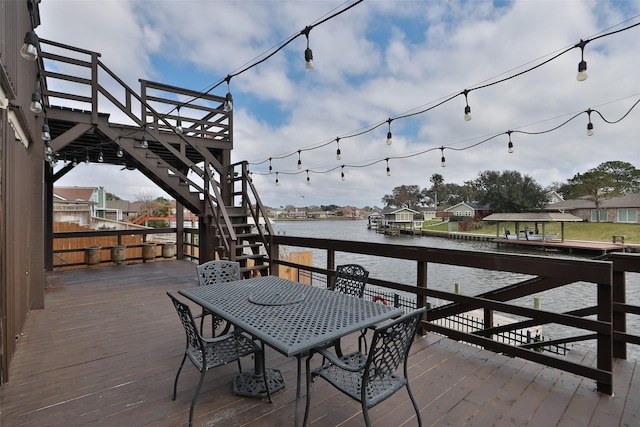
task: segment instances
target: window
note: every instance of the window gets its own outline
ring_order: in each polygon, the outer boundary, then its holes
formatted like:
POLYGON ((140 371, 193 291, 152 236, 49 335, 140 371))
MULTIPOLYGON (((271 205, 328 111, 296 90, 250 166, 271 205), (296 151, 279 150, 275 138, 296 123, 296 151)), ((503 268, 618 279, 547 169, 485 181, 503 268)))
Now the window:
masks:
POLYGON ((635 209, 619 209, 618 212, 618 222, 638 223, 637 222, 637 210, 635 209))
POLYGON ((591 209, 591 222, 596 222, 600 221, 601 222, 606 222, 607 218, 606 209, 602 209, 598 210, 594 209, 591 209), (598 221, 598 216, 599 216, 599 220, 598 221))

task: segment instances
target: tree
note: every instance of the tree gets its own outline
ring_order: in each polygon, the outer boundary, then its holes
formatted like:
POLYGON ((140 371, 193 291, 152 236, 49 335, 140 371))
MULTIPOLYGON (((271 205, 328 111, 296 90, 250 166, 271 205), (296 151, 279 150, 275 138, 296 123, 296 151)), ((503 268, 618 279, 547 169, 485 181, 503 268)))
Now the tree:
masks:
POLYGON ((400 207, 415 208, 421 202, 422 196, 419 185, 402 185, 394 188, 392 194, 383 196, 382 201, 385 205, 385 207, 393 207, 402 208, 400 207))
POLYGON ((522 175, 516 171, 485 171, 480 173, 479 177, 475 181, 475 187, 476 201, 481 204, 487 205, 493 210, 500 212, 525 212, 535 210, 544 207, 547 203, 546 194, 541 186, 534 181, 531 177, 522 175))
POLYGON ((436 211, 437 211, 438 205, 438 193, 441 189, 442 188, 444 183, 444 179, 442 175, 437 173, 435 173, 430 177, 430 181, 432 184, 432 190, 434 197, 434 203, 436 211))
POLYGON ((112 193, 106 192, 106 200, 109 201, 113 201, 122 200, 121 198, 116 195, 112 193))

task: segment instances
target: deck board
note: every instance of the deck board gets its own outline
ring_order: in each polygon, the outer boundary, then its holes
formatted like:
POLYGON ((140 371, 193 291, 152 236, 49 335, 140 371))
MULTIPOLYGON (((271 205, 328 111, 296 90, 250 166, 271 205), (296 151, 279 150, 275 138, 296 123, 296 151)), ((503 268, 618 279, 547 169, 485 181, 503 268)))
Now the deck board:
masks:
MULTIPOLYGON (((9 382, 0 389, 0 426, 186 426, 192 396, 199 373, 187 363, 180 378, 176 402, 171 400, 174 376, 184 348, 184 333, 166 292, 196 285, 194 264, 184 261, 164 261, 153 263, 69 271, 62 274, 61 285, 45 291, 45 309, 31 311, 11 365, 9 382)), ((421 411, 424 425, 482 426, 493 425, 568 426, 639 425, 640 399, 640 369, 636 361, 616 360, 613 397, 597 393, 595 381, 534 363, 472 347, 432 334, 416 339, 411 351, 409 367, 411 386, 421 411)), ((237 396, 231 392, 231 381, 237 370, 236 363, 221 367, 208 373, 195 410, 195 426, 289 426, 293 424, 295 395, 296 359, 285 357, 267 348, 267 366, 281 370, 287 383, 284 389, 274 394, 274 402, 237 396)), ((310 416, 311 426, 360 426, 364 423, 359 404, 345 397, 319 378, 314 384, 310 416)), ((369 412, 375 426, 417 426, 414 410, 404 389, 369 412)), ((595 353, 574 347, 567 357, 595 364, 595 353)), ((348 351, 358 346, 354 335, 344 341, 348 351)), ((250 368, 253 362, 249 357, 243 361, 243 367, 250 368)), ((299 413, 302 420, 304 409, 304 392, 299 413)), ((314 367, 321 362, 313 359, 314 367)))

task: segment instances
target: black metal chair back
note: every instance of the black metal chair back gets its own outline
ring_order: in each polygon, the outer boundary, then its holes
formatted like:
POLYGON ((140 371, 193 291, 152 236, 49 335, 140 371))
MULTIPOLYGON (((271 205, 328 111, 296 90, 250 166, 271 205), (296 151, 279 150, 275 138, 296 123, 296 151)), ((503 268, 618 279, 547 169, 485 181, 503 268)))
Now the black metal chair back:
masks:
POLYGON ((365 288, 369 274, 369 272, 361 266, 356 264, 348 264, 337 266, 334 279, 331 288, 329 289, 359 298, 363 297, 365 288))
POLYGON ((240 270, 240 265, 238 262, 223 260, 215 260, 213 261, 209 261, 196 266, 198 281, 200 286, 235 281, 241 279, 240 270))
POLYGON ((409 385, 407 363, 408 355, 416 333, 417 328, 426 309, 421 308, 375 328, 371 346, 371 350, 367 356, 359 351, 340 357, 335 356, 324 348, 314 349, 307 359, 307 403, 305 413, 304 423, 306 427, 310 403, 311 383, 318 377, 322 377, 339 390, 361 403, 366 425, 371 425, 368 409, 388 398, 401 388, 405 386, 417 415, 418 425, 422 425, 420 412, 409 385), (310 360, 315 352, 320 353, 329 362, 310 372, 310 360), (397 373, 402 364, 402 374, 397 373))
MULTIPOLYGON (((240 263, 226 260, 212 260, 196 266, 198 281, 200 286, 210 285, 235 281, 241 279, 240 263)), ((204 309, 203 309, 200 328, 204 326, 204 316, 211 315, 211 322, 212 336, 216 336, 216 330, 221 335, 228 333, 230 329, 231 325, 223 319, 204 309)))
MULTIPOLYGON (((197 328, 194 317, 188 305, 176 298, 169 290, 167 294, 173 302, 186 334, 186 348, 174 381, 172 401, 176 399, 178 379, 185 362, 188 357, 201 374, 200 379, 192 400, 189 417, 189 426, 191 426, 196 402, 204 381, 205 373, 210 369, 236 361, 245 356, 253 354, 257 357, 264 358, 262 349, 250 338, 239 332, 235 332, 214 338, 205 339, 197 328)), ((263 369, 263 378, 264 384, 268 384, 265 372, 263 369)), ((266 391, 270 402, 271 400, 270 390, 268 386, 266 391)))

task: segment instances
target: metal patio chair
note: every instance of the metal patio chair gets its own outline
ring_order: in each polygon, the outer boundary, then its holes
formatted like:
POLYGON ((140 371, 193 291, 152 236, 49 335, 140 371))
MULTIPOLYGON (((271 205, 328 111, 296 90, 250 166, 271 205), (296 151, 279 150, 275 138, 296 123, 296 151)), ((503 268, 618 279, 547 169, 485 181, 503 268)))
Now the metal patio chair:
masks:
MULTIPOLYGON (((256 357, 262 358, 262 363, 264 367, 264 354, 260 346, 250 338, 237 331, 213 338, 203 338, 196 326, 194 317, 188 305, 177 299, 169 290, 167 294, 171 299, 178 313, 186 334, 186 348, 174 381, 173 394, 172 400, 176 400, 178 379, 187 357, 201 373, 191 404, 189 416, 189 426, 192 426, 194 408, 207 371, 216 367, 237 361, 241 372, 240 358, 252 354, 256 357)), ((265 385, 269 384, 266 377, 266 370, 263 369, 263 380, 265 385)), ((267 385, 266 393, 270 402, 272 401, 269 387, 267 385)))
MULTIPOLYGON (((240 263, 226 260, 212 260, 196 266, 198 282, 200 286, 209 285, 234 281, 241 279, 240 263)), ((228 333, 231 325, 223 319, 203 308, 200 328, 201 332, 206 315, 212 316, 212 336, 215 336, 215 332, 218 328, 222 328, 220 335, 228 333)))
POLYGON ((335 356, 324 348, 313 349, 306 360, 307 398, 303 426, 307 426, 311 399, 311 386, 316 377, 322 377, 339 390, 354 399, 361 403, 366 425, 371 425, 368 409, 386 399, 402 388, 406 388, 417 415, 418 425, 422 426, 420 412, 409 385, 407 370, 407 362, 409 351, 414 339, 418 325, 426 309, 423 307, 376 328, 372 339, 371 350, 367 356, 359 351, 340 357, 335 356), (315 352, 321 355, 329 361, 311 372, 310 362, 315 352), (402 363, 402 375, 396 373, 402 363))
MULTIPOLYGON (((369 274, 369 272, 361 266, 356 264, 346 264, 337 266, 333 280, 329 289, 333 291, 338 292, 358 298, 362 298, 364 294, 365 288, 369 274)), ((336 340, 325 347, 335 347, 338 356, 342 356, 340 344, 340 340, 336 340)), ((367 330, 362 330, 359 339, 359 350, 361 350, 361 340, 365 340, 364 336, 367 330)))

